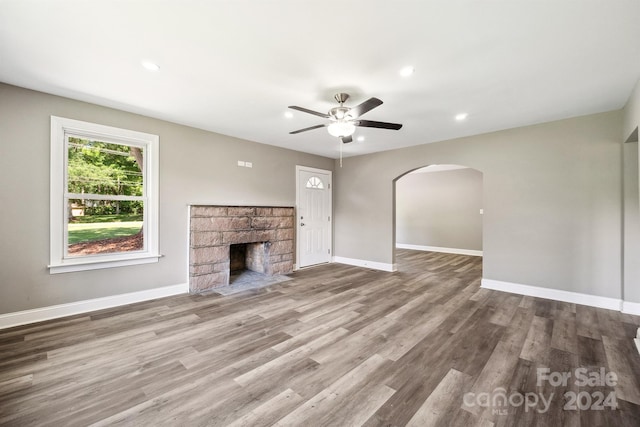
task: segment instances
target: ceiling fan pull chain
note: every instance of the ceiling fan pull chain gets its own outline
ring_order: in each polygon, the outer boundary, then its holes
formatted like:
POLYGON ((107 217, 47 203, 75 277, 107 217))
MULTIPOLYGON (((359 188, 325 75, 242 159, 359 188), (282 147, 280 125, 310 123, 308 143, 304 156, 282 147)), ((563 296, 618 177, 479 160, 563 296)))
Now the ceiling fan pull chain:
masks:
POLYGON ((338 142, 339 140, 340 152, 340 168, 342 168, 342 160, 343 148, 343 144, 339 137, 338 142))

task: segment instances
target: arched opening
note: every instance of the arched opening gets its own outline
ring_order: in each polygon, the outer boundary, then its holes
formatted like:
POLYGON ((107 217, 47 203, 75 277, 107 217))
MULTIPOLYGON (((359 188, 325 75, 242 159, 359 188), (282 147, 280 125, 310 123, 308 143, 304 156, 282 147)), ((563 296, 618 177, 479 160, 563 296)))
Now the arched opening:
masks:
MULTIPOLYGON (((444 253, 473 256, 483 256, 483 175, 481 171, 463 165, 437 164, 410 170, 393 180, 393 263, 396 264, 396 253, 400 250, 407 250, 444 253)), ((401 262, 398 268, 402 269, 401 262)))

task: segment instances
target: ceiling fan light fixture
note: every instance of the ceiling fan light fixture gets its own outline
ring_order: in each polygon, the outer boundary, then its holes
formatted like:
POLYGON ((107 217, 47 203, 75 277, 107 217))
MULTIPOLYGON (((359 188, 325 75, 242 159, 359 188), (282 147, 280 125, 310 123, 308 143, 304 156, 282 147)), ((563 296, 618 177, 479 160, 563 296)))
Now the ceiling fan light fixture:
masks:
POLYGON ((327 129, 328 129, 329 134, 335 137, 344 137, 353 135, 355 131, 355 126, 353 123, 345 121, 337 121, 330 124, 327 129))

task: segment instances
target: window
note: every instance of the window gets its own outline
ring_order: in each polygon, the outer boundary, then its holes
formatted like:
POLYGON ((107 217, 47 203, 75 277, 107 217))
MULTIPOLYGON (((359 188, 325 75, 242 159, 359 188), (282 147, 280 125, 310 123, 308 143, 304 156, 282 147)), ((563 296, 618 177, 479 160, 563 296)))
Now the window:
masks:
POLYGON ((158 136, 154 135, 51 116, 51 224, 50 273, 58 273, 157 262, 159 257, 158 246, 158 136))
POLYGON ((315 176, 311 176, 313 177, 310 177, 306 184, 306 188, 320 189, 324 189, 324 185, 321 179, 315 176))

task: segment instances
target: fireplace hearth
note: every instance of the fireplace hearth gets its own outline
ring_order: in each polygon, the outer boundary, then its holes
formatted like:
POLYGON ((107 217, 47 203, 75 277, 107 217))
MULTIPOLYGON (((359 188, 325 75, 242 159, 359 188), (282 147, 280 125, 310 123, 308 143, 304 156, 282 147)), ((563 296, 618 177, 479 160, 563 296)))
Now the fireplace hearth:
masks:
POLYGON ((191 293, 201 293, 229 285, 232 271, 245 268, 252 271, 270 276, 292 273, 293 267, 294 207, 205 206, 190 206, 190 230, 189 281, 191 293))

